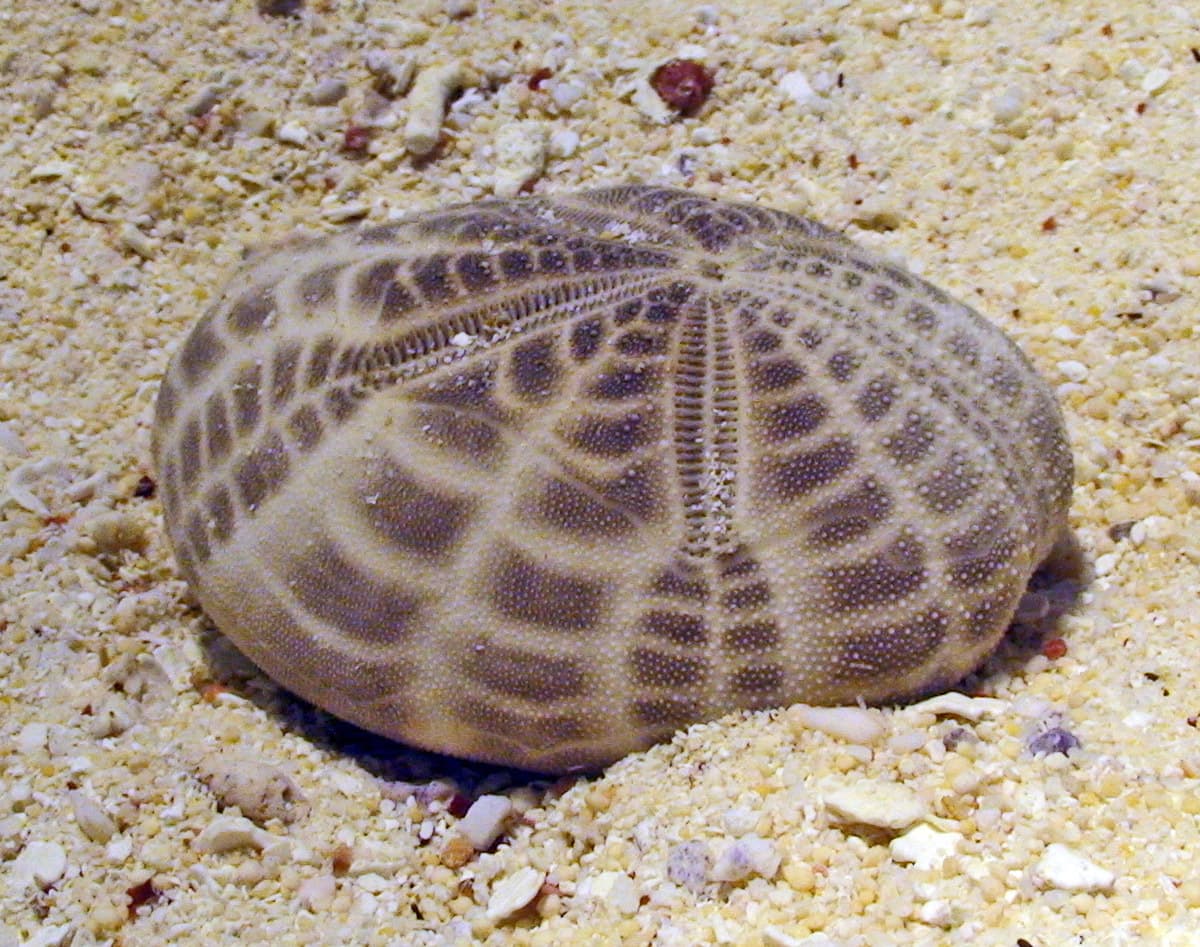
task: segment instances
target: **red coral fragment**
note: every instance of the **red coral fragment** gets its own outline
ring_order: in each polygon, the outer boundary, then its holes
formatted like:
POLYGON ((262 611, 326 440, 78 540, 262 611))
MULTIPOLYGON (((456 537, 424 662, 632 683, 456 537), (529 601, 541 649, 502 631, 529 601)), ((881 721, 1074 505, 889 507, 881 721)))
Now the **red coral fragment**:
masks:
POLYGON ((695 114, 705 103, 714 86, 713 76, 704 65, 694 60, 673 59, 658 67, 651 76, 650 83, 661 99, 668 105, 687 116, 695 114))

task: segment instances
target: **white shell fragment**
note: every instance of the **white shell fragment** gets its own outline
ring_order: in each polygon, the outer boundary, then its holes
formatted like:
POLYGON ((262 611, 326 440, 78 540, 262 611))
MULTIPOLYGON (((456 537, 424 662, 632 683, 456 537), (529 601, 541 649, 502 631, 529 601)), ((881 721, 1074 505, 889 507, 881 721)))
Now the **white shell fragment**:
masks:
POLYGON ((824 795, 825 808, 836 822, 844 824, 863 824, 897 831, 905 829, 929 814, 928 806, 915 791, 899 783, 877 782, 865 782, 850 786, 841 787, 824 795))
POLYGON ((798 737, 805 729, 816 730, 830 736, 853 744, 870 745, 876 743, 883 735, 886 729, 879 712, 857 707, 821 707, 801 704, 790 709, 787 717, 793 731, 798 737))
POLYGON ((99 843, 106 843, 118 830, 114 821, 104 810, 98 801, 90 794, 81 790, 74 790, 68 794, 77 823, 80 829, 89 840, 99 843))
POLYGON ((939 867, 945 859, 955 854, 963 840, 963 836, 954 832, 941 832, 923 823, 916 825, 908 831, 892 840, 889 849, 894 860, 900 863, 913 865, 919 869, 931 869, 939 867))
POLYGON ((278 837, 257 826, 248 819, 240 816, 219 816, 211 821, 194 840, 193 847, 200 853, 219 853, 244 848, 252 848, 264 851, 278 844, 288 845, 287 840, 278 837))
POLYGON ((538 894, 545 879, 544 873, 532 867, 527 866, 519 869, 493 886, 486 910, 486 916, 493 921, 502 920, 514 914, 531 903, 538 894))
POLYGON ((27 887, 33 884, 46 887, 61 879, 67 870, 67 856, 64 847, 55 842, 33 841, 26 845, 13 862, 10 871, 10 877, 18 888, 27 887))
POLYGON ((948 692, 908 706, 907 712, 929 713, 938 716, 952 716, 975 721, 985 716, 1002 714, 1009 706, 1008 702, 994 698, 970 697, 960 692, 948 692))
POLYGON ((1079 892, 1105 892, 1111 890, 1115 882, 1115 874, 1103 868, 1060 842, 1048 845, 1042 857, 1034 868, 1032 875, 1035 884, 1040 888, 1079 892))
POLYGON ((490 848, 506 827, 513 813, 512 801, 506 796, 494 795, 481 795, 470 807, 458 826, 458 830, 470 843, 475 850, 483 851, 490 848))

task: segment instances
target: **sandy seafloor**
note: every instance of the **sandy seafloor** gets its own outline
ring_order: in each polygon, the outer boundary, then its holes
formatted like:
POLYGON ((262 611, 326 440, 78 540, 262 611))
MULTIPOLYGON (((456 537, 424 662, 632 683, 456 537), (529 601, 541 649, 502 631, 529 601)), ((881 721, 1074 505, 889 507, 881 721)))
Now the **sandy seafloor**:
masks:
POLYGON ((81 0, 52 4, 16 0, 0 9, 0 463, 0 945, 300 944, 1015 945, 1200 944, 1200 563, 1200 338, 1195 330, 1200 281, 1200 10, 1195 4, 918 2, 434 2, 411 4, 310 0, 294 16, 262 13, 251 2, 81 0), (158 378, 189 325, 244 250, 298 229, 319 230, 520 188, 539 194, 621 180, 657 181, 810 214, 915 269, 992 317, 1017 339, 1060 393, 1078 463, 1072 525, 1085 565, 1075 579, 1072 611, 1004 648, 969 688, 998 702, 970 705, 977 720, 920 709, 873 711, 882 733, 849 740, 798 725, 794 713, 753 713, 697 727, 592 779, 554 783, 413 753, 334 724, 255 673, 204 620, 172 566, 149 464, 149 424, 158 378), (418 73, 457 62, 463 84, 432 155, 413 158, 405 62, 418 73), (676 55, 704 60, 716 79, 711 99, 691 118, 664 111, 644 80, 676 55), (484 793, 508 796, 515 816, 490 852, 465 849, 457 828, 464 805, 484 793), (844 824, 833 803, 850 785, 894 812, 913 804, 922 830, 844 824), (1068 753, 1033 754, 1029 739, 1055 725, 1080 743, 1068 753))

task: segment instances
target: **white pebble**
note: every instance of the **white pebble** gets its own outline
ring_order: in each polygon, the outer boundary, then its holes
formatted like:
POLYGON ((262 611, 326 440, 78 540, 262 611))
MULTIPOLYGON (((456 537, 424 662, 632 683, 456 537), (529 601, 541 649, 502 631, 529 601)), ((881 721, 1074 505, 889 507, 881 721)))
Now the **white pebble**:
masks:
POLYGON ((933 899, 921 905, 918 911, 918 917, 921 922, 933 926, 945 928, 953 926, 953 909, 951 903, 944 899, 933 899))
POLYGON ((721 882, 738 882, 755 874, 769 880, 773 878, 778 870, 781 860, 781 855, 773 841, 752 834, 731 843, 718 856, 709 873, 710 880, 721 882))
POLYGON ((68 793, 76 821, 84 835, 91 841, 104 844, 118 831, 116 825, 97 800, 89 794, 81 790, 75 790, 68 793))
POLYGON ((840 787, 826 794, 823 801, 827 810, 834 820, 843 824, 863 824, 900 831, 927 816, 928 808, 915 791, 899 783, 883 782, 864 782, 851 786, 840 787))
POLYGON ((1033 870, 1033 880, 1037 887, 1079 892, 1099 892, 1111 890, 1115 881, 1115 875, 1066 846, 1059 843, 1051 843, 1033 870))
POLYGON ((33 841, 27 844, 11 865, 10 876, 18 887, 27 887, 35 883, 40 886, 47 887, 60 879, 66 873, 67 859, 65 849, 56 842, 33 841))
POLYGON ((854 744, 869 745, 876 743, 886 731, 879 712, 857 707, 820 707, 801 704, 793 707, 788 713, 788 721, 797 736, 805 729, 816 730, 838 739, 854 744))
POLYGON ((303 880, 296 892, 302 905, 310 910, 315 912, 327 910, 331 905, 336 892, 336 879, 331 875, 320 875, 303 880))
POLYGON ((493 885, 486 909, 486 917, 492 921, 504 919, 519 911, 532 902, 540 890, 545 879, 544 873, 527 865, 493 885))
POLYGON ((489 848, 504 830, 513 811, 511 800, 507 796, 491 795, 481 795, 470 807, 458 826, 459 831, 477 851, 483 851, 489 848))
POLYGON ((757 824, 758 816, 754 811, 746 807, 739 806, 728 809, 723 818, 724 827, 728 834, 735 837, 745 835, 751 832, 757 824))
POLYGON ((276 139, 289 144, 302 145, 307 141, 309 134, 306 128, 298 122, 288 122, 280 126, 276 132, 276 139))
POLYGON ((909 706, 906 710, 932 714, 936 716, 952 716, 977 721, 985 716, 1002 714, 1010 706, 1007 702, 996 698, 970 697, 960 692, 947 692, 909 706))
POLYGON ((276 841, 275 836, 258 827, 248 819, 240 816, 218 816, 205 827, 193 842, 193 847, 198 851, 204 853, 219 853, 244 848, 264 849, 270 844, 276 841))
POLYGON ((1150 69, 1143 77, 1141 83, 1141 89, 1147 93, 1154 93, 1166 86, 1170 79, 1170 74, 1169 70, 1160 67, 1150 69))
POLYGON ((568 158, 575 154, 580 143, 580 137, 578 133, 569 129, 558 129, 550 135, 548 151, 550 155, 559 158, 568 158))
POLYGON ((335 78, 328 78, 321 81, 314 87, 308 91, 307 98, 313 105, 326 106, 335 104, 345 97, 348 91, 347 83, 343 80, 335 78))
POLYGON ((1103 576, 1112 572, 1119 560, 1119 555, 1115 553, 1106 553, 1096 558, 1094 565, 1094 569, 1097 576, 1103 576))
POLYGON ((448 102, 451 96, 460 89, 466 80, 465 70, 460 63, 450 63, 426 69, 418 74, 409 97, 409 112, 405 130, 405 141, 408 151, 417 156, 423 156, 433 151, 439 140, 448 102))
POLYGON ((17 736, 17 746, 22 756, 28 756, 46 751, 49 731, 49 727, 46 723, 31 722, 22 727, 17 736))
POLYGON ((460 348, 465 348, 469 346, 474 342, 476 337, 465 332, 459 332, 450 338, 450 344, 460 348))
POLYGON ((891 841, 889 848, 894 861, 904 864, 912 864, 920 870, 936 868, 948 857, 956 853, 964 837, 958 833, 938 831, 925 824, 921 823, 891 841))
POLYGON ((818 97, 804 74, 799 71, 792 71, 783 75, 779 82, 779 89, 787 97, 800 104, 807 104, 813 101, 818 97))
POLYGON ((1015 86, 1011 86, 1002 93, 993 99, 991 105, 993 114, 997 121, 1007 124, 1018 118, 1024 110, 1026 105, 1026 97, 1023 90, 1015 86))
POLYGON ((560 109, 568 110, 582 98, 586 92, 586 87, 577 81, 567 80, 551 83, 549 90, 550 97, 560 109))
POLYGON ((1060 373, 1070 381, 1075 382, 1081 382, 1087 378, 1089 373, 1088 367, 1084 364, 1075 360, 1065 360, 1059 362, 1056 367, 1060 373))

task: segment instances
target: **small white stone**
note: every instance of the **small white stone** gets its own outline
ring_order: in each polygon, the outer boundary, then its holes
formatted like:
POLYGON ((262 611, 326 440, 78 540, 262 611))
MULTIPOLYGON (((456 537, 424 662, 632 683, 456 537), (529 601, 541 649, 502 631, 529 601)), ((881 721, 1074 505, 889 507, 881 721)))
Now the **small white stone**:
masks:
POLYGON ((928 808, 915 791, 899 783, 885 782, 863 782, 855 785, 840 787, 824 795, 825 807, 834 820, 843 824, 859 823, 899 831, 926 817, 928 808))
POLYGON ((553 132, 550 136, 548 150, 550 155, 559 158, 568 158, 574 155, 580 143, 580 137, 578 133, 569 129, 560 129, 553 132))
POLYGON ((1147 93, 1154 93, 1166 86, 1170 79, 1170 71, 1164 68, 1159 67, 1150 69, 1143 77, 1141 81, 1141 89, 1147 93))
POLYGON ((738 882, 755 874, 769 880, 773 878, 778 870, 781 860, 781 855, 773 841, 761 838, 756 835, 748 835, 729 844, 718 856, 709 873, 710 880, 721 882, 738 882))
POLYGON ((730 809, 725 813, 723 821, 726 832, 731 836, 738 837, 750 833, 757 824, 759 816, 754 811, 746 807, 739 806, 730 809))
POLYGON ((302 145, 307 141, 309 134, 306 128, 299 123, 294 121, 285 123, 276 130, 276 139, 283 142, 296 145, 302 145))
POLYGON ((579 885, 576 895, 585 900, 599 901, 614 907, 621 913, 627 916, 632 916, 640 905, 641 893, 637 885, 626 873, 619 871, 607 871, 585 878, 579 885))
POLYGON ((116 825, 97 800, 89 794, 81 790, 74 790, 67 795, 72 805, 76 821, 84 835, 91 841, 104 844, 118 831, 116 825))
POLYGON ((219 853, 241 848, 263 849, 276 841, 276 837, 258 827, 248 819, 238 816, 218 816, 205 827, 193 842, 193 847, 198 851, 204 853, 219 853))
POLYGON ((857 707, 820 707, 801 704, 792 707, 788 713, 788 722, 797 735, 805 729, 813 729, 849 743, 868 745, 876 743, 883 735, 886 729, 878 712, 857 707))
POLYGON ((474 342, 476 337, 465 332, 459 332, 450 338, 449 343, 460 348, 465 348, 469 346, 474 342))
POLYGON ((938 831, 921 822, 903 834, 892 840, 889 847, 893 860, 903 864, 911 864, 922 870, 936 868, 948 857, 956 853, 964 837, 958 833, 938 831))
POLYGON ((491 795, 481 795, 470 807, 458 825, 458 830, 471 844, 478 851, 489 849, 504 830, 513 812, 511 800, 507 796, 491 795))
POLYGON ((952 716, 977 721, 985 716, 998 715, 1006 711, 1009 706, 1007 702, 996 698, 970 697, 960 692, 947 692, 909 706, 906 710, 932 714, 936 716, 952 716))
POLYGON ((17 735, 17 746, 22 756, 28 756, 46 751, 49 729, 46 723, 33 722, 25 725, 17 735))
POLYGON ((930 925, 945 928, 953 925, 953 911, 951 903, 944 899, 934 899, 922 904, 918 911, 918 917, 921 922, 930 925))
POLYGON ((11 877, 19 887, 27 887, 35 883, 40 886, 46 887, 57 881, 65 874, 67 866, 67 856, 64 848, 56 842, 33 841, 27 844, 13 862, 11 868, 11 877))
POLYGON ((328 78, 321 81, 306 94, 308 99, 313 105, 326 106, 335 104, 345 97, 348 91, 348 85, 344 80, 337 78, 328 78))
POLYGON ((787 97, 800 104, 807 104, 818 98, 817 94, 813 89, 805 75, 799 71, 792 71, 783 75, 779 82, 779 89, 787 97))
POLYGON ((72 175, 75 170, 74 164, 65 161, 57 160, 43 163, 36 166, 29 172, 30 179, 36 181, 51 180, 72 175))
POLYGON ((1033 870, 1033 881, 1039 887, 1078 892, 1102 892, 1111 890, 1115 881, 1115 875, 1066 846, 1059 843, 1051 843, 1033 870))
POLYGON ((1006 124, 1016 120, 1024 111, 1026 104, 1026 97, 1023 90, 1015 86, 1011 86, 993 99, 991 105, 993 114, 998 122, 1006 124))
POLYGON ((1096 558, 1094 565, 1094 569, 1097 576, 1103 576, 1112 572, 1119 560, 1119 555, 1115 553, 1106 553, 1096 558))
POLYGON ((530 904, 538 894, 545 879, 544 873, 527 865, 493 885, 486 909, 486 917, 492 921, 497 921, 508 917, 530 904))
POLYGON ((1058 363, 1056 367, 1061 374, 1071 382, 1081 382, 1087 378, 1089 374, 1089 368, 1084 364, 1075 360, 1063 360, 1058 363))
POLYGON ((586 93, 586 88, 581 82, 571 80, 550 83, 549 91, 550 97, 560 109, 567 110, 577 103, 586 93))
POLYGON ((303 906, 314 912, 327 910, 332 903, 336 890, 336 879, 331 875, 320 875, 303 880, 297 891, 298 898, 303 906))
POLYGON ((1068 326, 1057 326, 1051 333, 1051 337, 1059 341, 1069 342, 1078 340, 1081 336, 1068 326))

